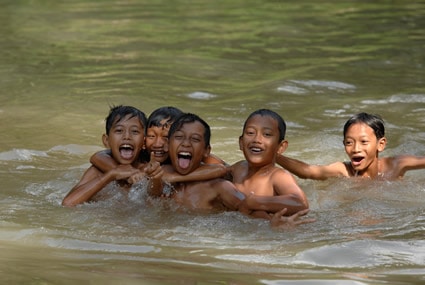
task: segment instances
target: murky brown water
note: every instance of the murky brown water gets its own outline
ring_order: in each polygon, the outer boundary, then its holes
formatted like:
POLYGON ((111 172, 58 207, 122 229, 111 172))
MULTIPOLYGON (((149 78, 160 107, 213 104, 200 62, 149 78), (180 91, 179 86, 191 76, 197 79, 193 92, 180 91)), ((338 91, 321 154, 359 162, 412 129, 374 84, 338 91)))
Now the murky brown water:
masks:
POLYGON ((399 1, 311 2, 289 1, 155 1, 3 1, 0 5, 0 134, 0 281, 10 284, 73 284, 77 282, 101 284, 421 284, 425 278, 425 259, 424 170, 409 172, 404 181, 371 183, 342 180, 317 181, 299 180, 309 199, 316 222, 287 232, 272 231, 265 222, 245 218, 237 213, 202 215, 178 212, 167 204, 146 204, 142 187, 135 188, 127 199, 118 192, 114 199, 70 209, 59 206, 63 197, 81 176, 92 153, 102 148, 101 137, 109 105, 126 104, 137 106, 148 114, 157 107, 170 105, 199 114, 213 126, 213 152, 231 164, 242 158, 237 142, 245 117, 254 110, 265 107, 279 112, 288 123, 288 155, 314 163, 325 163, 345 159, 342 143, 342 126, 351 114, 363 111, 381 114, 385 118, 389 143, 383 155, 409 153, 424 156, 425 136, 425 91, 424 84, 425 2, 410 3, 399 1))

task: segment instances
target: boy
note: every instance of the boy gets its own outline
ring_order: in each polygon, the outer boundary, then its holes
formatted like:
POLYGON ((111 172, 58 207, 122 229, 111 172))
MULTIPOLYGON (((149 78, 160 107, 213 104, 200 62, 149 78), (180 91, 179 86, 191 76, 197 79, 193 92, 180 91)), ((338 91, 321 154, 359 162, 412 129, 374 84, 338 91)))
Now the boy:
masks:
POLYGON ((345 151, 351 161, 339 162, 335 162, 328 165, 310 165, 301 161, 283 156, 278 157, 277 161, 279 165, 301 178, 323 180, 333 177, 360 177, 374 179, 394 180, 401 179, 408 170, 425 168, 425 156, 401 155, 389 157, 378 158, 379 153, 385 149, 386 143, 384 123, 380 116, 366 113, 363 112, 355 115, 348 120, 344 125, 343 134, 345 151))
MULTIPOLYGON (((171 125, 183 112, 178 108, 166 106, 167 107, 161 107, 153 111, 148 120, 147 123, 145 142, 141 155, 141 160, 146 161, 147 154, 151 154, 154 160, 158 162, 162 165, 171 163, 170 162, 168 151, 168 132, 171 125)), ((175 173, 164 176, 164 179, 170 182, 178 182, 203 180, 223 176, 226 172, 226 168, 223 161, 211 154, 204 158, 205 164, 189 175, 186 176, 182 176, 175 173)), ((91 157, 90 162, 98 168, 105 172, 118 166, 118 163, 113 159, 111 157, 109 149, 107 150, 98 152, 91 157)))
POLYGON ((285 139, 286 125, 282 117, 275 112, 267 109, 260 109, 250 114, 244 124, 242 134, 239 138, 239 145, 244 154, 245 160, 238 162, 231 166, 232 181, 239 190, 249 197, 247 200, 249 206, 254 196, 259 201, 268 202, 281 201, 288 210, 286 214, 291 215, 302 210, 308 209, 308 203, 304 192, 298 185, 292 175, 275 164, 277 156, 285 151, 288 144, 285 139))
MULTIPOLYGON (((171 161, 171 165, 162 165, 165 174, 176 172, 181 175, 185 176, 196 170, 202 163, 203 159, 208 156, 211 150, 210 141, 211 132, 208 124, 199 117, 193 114, 188 113, 181 116, 174 122, 169 131, 169 156, 171 161)), ((244 194, 238 190, 232 182, 221 178, 217 178, 208 180, 195 182, 173 183, 173 191, 170 195, 176 202, 190 209, 203 210, 238 210, 243 213, 249 215, 252 210, 247 207, 244 194)), ((268 215, 263 217, 270 220, 273 226, 285 224, 295 225, 310 222, 306 220, 302 221, 297 220, 298 217, 306 214, 308 210, 299 212, 288 218, 281 217, 286 211, 285 204, 274 201, 270 206, 270 212, 277 213, 272 217, 268 215)), ((263 203, 259 206, 253 201, 254 207, 269 208, 263 203)), ((162 190, 156 193, 150 192, 156 196, 162 196, 162 190)))
MULTIPOLYGON (((146 123, 146 117, 144 113, 134 107, 128 106, 117 106, 111 108, 109 114, 106 119, 106 132, 102 137, 103 144, 110 149, 112 158, 121 166, 106 172, 102 172, 93 165, 88 168, 80 180, 65 197, 61 204, 65 206, 74 206, 92 200, 93 196, 103 189, 106 185, 113 181, 117 181, 122 188, 128 190, 130 186, 127 180, 134 175, 140 175, 140 169, 145 166, 138 159, 144 143, 144 130, 146 123)), ((149 176, 162 175, 159 163, 150 162, 148 167, 144 168, 145 174, 149 176)), ((149 186, 154 190, 155 185, 151 184, 149 186)))

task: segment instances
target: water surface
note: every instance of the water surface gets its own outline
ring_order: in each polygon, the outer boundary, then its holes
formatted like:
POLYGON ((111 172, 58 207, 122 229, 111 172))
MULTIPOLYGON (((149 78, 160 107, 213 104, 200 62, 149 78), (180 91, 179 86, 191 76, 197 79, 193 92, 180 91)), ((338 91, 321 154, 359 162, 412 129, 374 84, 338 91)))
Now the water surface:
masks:
POLYGON ((409 171, 404 181, 390 182, 355 181, 342 179, 324 181, 298 180, 310 200, 311 214, 318 222, 285 231, 273 231, 266 222, 247 218, 234 212, 201 215, 177 210, 172 204, 146 200, 143 185, 136 186, 127 197, 111 186, 107 190, 115 194, 113 199, 69 209, 61 207, 61 201, 87 168, 90 155, 100 149, 105 118, 111 105, 126 104, 136 106, 148 114, 157 107, 169 105, 199 114, 211 124, 213 152, 231 164, 243 158, 237 144, 244 119, 256 108, 270 108, 280 113, 287 122, 288 155, 314 164, 346 159, 342 144, 342 125, 352 114, 363 111, 380 114, 386 121, 388 145, 382 155, 409 154, 424 155, 425 137, 425 90, 424 86, 425 2, 421 1, 253 1, 188 1, 81 1, 3 1, 0 5, 0 131, 2 135, 0 142, 0 279, 3 283, 42 284, 73 283, 110 284, 200 284, 421 284, 425 278, 425 259, 424 170, 409 171))

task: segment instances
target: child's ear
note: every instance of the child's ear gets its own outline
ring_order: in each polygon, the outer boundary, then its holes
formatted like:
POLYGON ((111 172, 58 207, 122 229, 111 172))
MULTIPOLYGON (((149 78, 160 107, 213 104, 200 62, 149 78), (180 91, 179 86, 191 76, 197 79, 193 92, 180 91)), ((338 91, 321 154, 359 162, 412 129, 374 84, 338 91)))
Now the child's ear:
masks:
POLYGON ((211 146, 207 146, 207 147, 204 152, 204 155, 203 155, 205 158, 209 156, 211 151, 211 146))
POLYGON ((279 145, 277 150, 277 154, 281 154, 286 151, 286 150, 288 146, 288 141, 284 140, 282 140, 279 145))
POLYGON ((243 150, 242 137, 241 135, 239 138, 239 149, 242 150, 243 150))
POLYGON ((104 146, 109 149, 110 148, 108 139, 108 135, 104 134, 102 136, 102 141, 104 146))
POLYGON ((385 149, 387 141, 385 137, 384 137, 378 140, 378 152, 382 152, 385 149))

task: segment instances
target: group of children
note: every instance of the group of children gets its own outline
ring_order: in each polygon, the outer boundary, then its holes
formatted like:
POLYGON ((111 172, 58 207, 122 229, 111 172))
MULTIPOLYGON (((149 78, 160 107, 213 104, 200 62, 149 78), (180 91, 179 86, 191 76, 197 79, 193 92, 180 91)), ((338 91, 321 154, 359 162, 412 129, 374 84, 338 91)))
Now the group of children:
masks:
POLYGON ((131 106, 112 107, 106 120, 106 132, 102 137, 106 150, 94 154, 90 160, 92 164, 62 202, 63 206, 74 206, 91 200, 108 184, 114 181, 124 189, 130 189, 131 185, 143 179, 148 179, 147 191, 150 196, 173 200, 186 208, 200 210, 237 210, 249 216, 269 220, 273 227, 284 227, 313 222, 315 219, 298 219, 309 211, 307 197, 290 172, 302 178, 321 179, 340 176, 394 179, 402 177, 407 170, 425 168, 425 157, 406 155, 382 158, 378 158, 378 153, 384 150, 386 143, 383 120, 378 116, 365 113, 356 114, 344 125, 344 146, 350 162, 338 162, 328 165, 311 165, 282 155, 289 143, 285 140, 286 125, 282 117, 275 112, 267 109, 260 109, 250 114, 244 124, 242 133, 239 139, 239 146, 244 155, 245 160, 229 165, 211 153, 210 139, 211 135, 210 126, 201 118, 195 114, 185 113, 174 107, 163 107, 156 110, 147 119, 143 112, 131 106))

